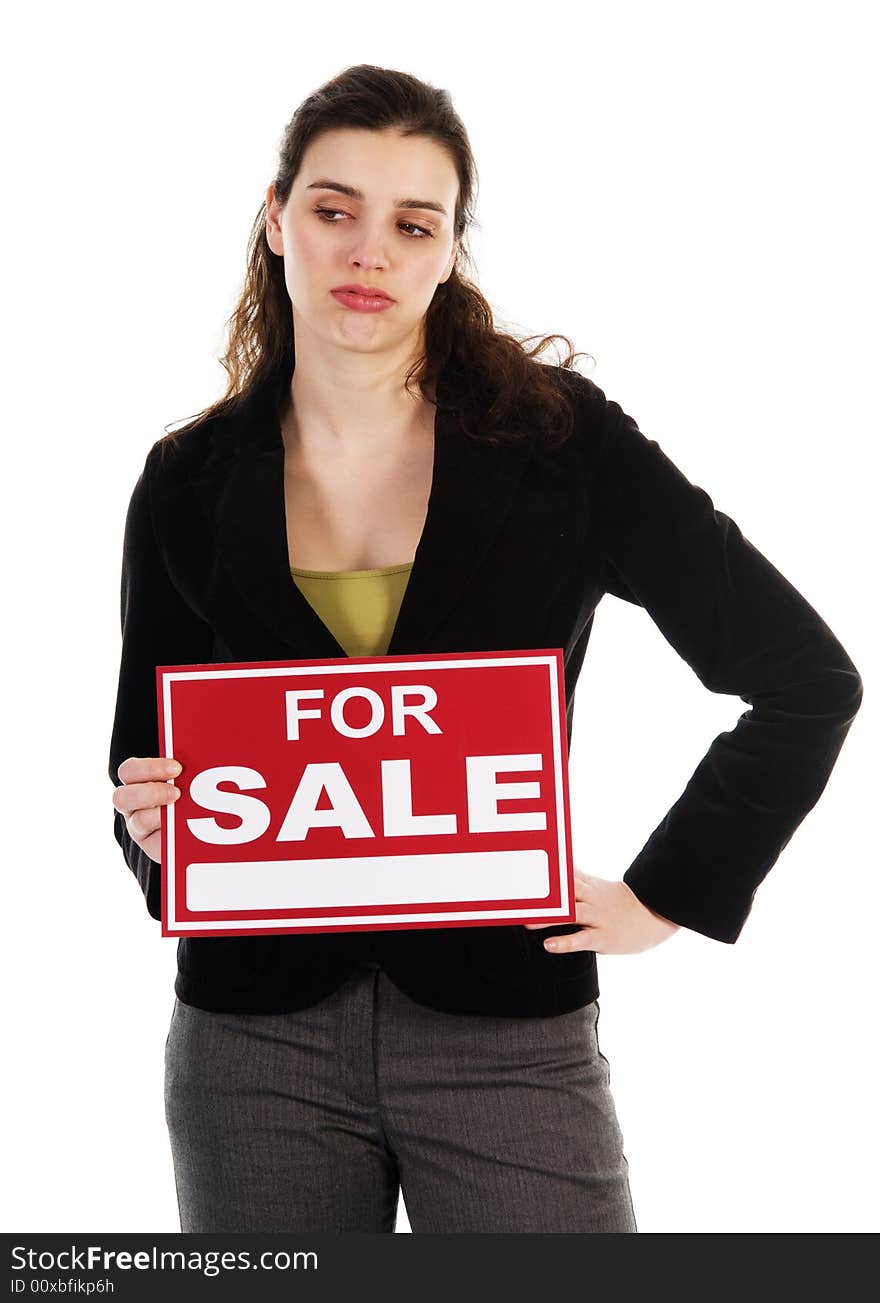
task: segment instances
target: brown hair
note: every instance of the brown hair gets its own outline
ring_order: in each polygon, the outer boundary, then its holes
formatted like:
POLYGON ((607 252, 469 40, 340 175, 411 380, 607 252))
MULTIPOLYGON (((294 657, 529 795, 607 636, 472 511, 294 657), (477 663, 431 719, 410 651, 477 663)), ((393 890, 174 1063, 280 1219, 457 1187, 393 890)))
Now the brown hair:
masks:
MULTIPOLYGON (((406 387, 416 375, 424 398, 438 397, 437 381, 442 372, 444 401, 453 407, 468 434, 494 443, 523 435, 539 421, 546 441, 554 444, 567 438, 573 427, 573 414, 563 386, 556 384, 554 371, 570 369, 577 356, 567 335, 529 336, 522 340, 495 327, 491 306, 463 270, 474 265, 465 244, 465 232, 476 220, 472 211, 478 175, 465 128, 452 105, 449 93, 402 72, 363 63, 344 70, 306 98, 293 115, 282 136, 274 192, 279 205, 285 205, 309 144, 320 134, 339 128, 390 129, 428 138, 448 149, 460 181, 453 225, 459 247, 454 267, 446 282, 438 285, 425 317, 425 352, 407 373, 406 387), (569 346, 565 359, 550 366, 532 360, 557 338, 569 346), (539 341, 530 351, 524 346, 535 338, 539 341)), ((237 305, 228 321, 228 347, 220 360, 229 377, 225 395, 161 441, 168 444, 213 416, 231 412, 259 387, 288 388, 294 367, 294 332, 282 256, 272 252, 265 237, 267 210, 264 198, 249 235, 247 272, 237 305)))

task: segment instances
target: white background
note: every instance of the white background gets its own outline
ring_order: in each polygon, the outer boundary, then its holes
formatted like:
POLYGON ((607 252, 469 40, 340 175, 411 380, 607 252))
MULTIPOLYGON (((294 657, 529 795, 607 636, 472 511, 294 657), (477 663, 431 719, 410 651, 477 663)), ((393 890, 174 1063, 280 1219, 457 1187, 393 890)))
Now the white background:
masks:
MULTIPOLYGON (((502 324, 523 334, 563 332, 597 360, 589 373, 782 571, 831 625, 864 676, 866 697, 826 789, 765 881, 740 941, 730 947, 684 931, 643 956, 600 957, 601 1048, 609 1059, 640 1232, 833 1232, 876 1230, 876 710, 875 705, 878 316, 875 6, 810 3, 469 5, 260 4, 45 5, 7 24, 3 74, 6 406, 2 518, 5 589, 5 1228, 21 1232, 155 1232, 179 1230, 163 1103, 163 1048, 173 1003, 176 941, 162 938, 113 837, 108 751, 118 669, 120 548, 127 501, 152 441, 223 393, 218 355, 245 267, 245 238, 273 173, 279 135, 301 98, 347 65, 365 61, 403 69, 448 89, 468 129, 480 172, 479 229, 471 234, 481 285, 502 324)), ((576 863, 591 874, 619 879, 681 790, 715 734, 733 725, 746 703, 707 693, 643 611, 608 596, 601 604, 578 691, 571 770, 576 863)))

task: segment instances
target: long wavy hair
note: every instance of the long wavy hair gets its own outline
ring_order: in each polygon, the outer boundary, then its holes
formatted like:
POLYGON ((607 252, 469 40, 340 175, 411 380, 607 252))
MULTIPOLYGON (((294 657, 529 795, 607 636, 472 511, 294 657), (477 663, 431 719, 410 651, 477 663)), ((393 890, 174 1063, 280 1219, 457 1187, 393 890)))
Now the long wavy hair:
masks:
MULTIPOLYGON (((348 67, 303 100, 283 132, 273 190, 280 206, 285 205, 309 144, 320 134, 339 128, 390 129, 435 141, 447 150, 456 167, 459 185, 453 224, 459 246, 454 267, 446 281, 438 286, 425 316, 424 354, 415 360, 404 381, 408 392, 415 381, 428 402, 441 401, 437 383, 442 375, 443 402, 454 410, 468 436, 497 443, 522 437, 538 422, 544 439, 552 445, 564 441, 573 431, 573 413, 566 386, 556 383, 556 371, 572 368, 577 355, 567 335, 519 337, 495 327, 492 309, 468 273, 474 264, 466 243, 467 230, 476 222, 473 212, 478 175, 467 134, 448 93, 409 74, 368 64, 348 67), (569 349, 565 357, 551 366, 537 359, 553 340, 563 340, 569 349)), ((226 393, 160 442, 170 444, 213 417, 229 414, 264 385, 280 396, 291 381, 295 363, 291 300, 285 283, 283 257, 270 250, 266 237, 267 206, 264 199, 253 223, 248 243, 247 271, 235 309, 227 323, 227 347, 220 359, 228 378, 226 393)))

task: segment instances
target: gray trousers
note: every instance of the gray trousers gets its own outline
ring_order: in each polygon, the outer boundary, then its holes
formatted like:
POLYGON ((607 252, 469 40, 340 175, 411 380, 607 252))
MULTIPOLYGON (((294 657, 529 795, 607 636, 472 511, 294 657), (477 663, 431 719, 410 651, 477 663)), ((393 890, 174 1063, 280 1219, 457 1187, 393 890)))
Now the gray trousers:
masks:
POLYGON ((636 1232, 621 1132, 609 1086, 610 1067, 597 1042, 598 1001, 564 1015, 526 1018, 448 1014, 424 1007, 405 996, 375 964, 365 961, 338 990, 308 1009, 278 1014, 234 1014, 203 1011, 176 1000, 165 1050, 165 1105, 182 1232, 393 1232, 401 1188, 412 1232, 636 1232))

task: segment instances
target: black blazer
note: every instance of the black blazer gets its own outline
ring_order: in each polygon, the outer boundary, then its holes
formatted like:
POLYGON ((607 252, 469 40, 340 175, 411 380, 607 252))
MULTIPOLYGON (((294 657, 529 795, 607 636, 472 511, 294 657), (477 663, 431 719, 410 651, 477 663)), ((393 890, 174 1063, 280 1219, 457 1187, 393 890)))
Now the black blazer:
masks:
MULTIPOLYGON (((564 651, 568 741, 571 745, 575 690, 598 603, 606 592, 642 607, 709 691, 742 697, 752 708, 714 739, 680 796, 622 876, 636 895, 661 916, 722 942, 735 942, 750 911, 755 891, 825 786, 861 699, 862 680, 847 652, 817 612, 614 401, 581 374, 553 368, 575 404, 576 433, 555 450, 534 430, 518 445, 491 446, 465 434, 439 383, 433 481, 425 524, 388 655, 559 647, 564 651)), ((293 581, 288 565, 279 407, 290 378, 279 389, 256 391, 239 410, 182 435, 178 452, 153 444, 131 498, 124 534, 121 593, 122 651, 108 770, 114 785, 125 757, 159 755, 155 665, 339 657, 347 655, 293 581)), ((594 952, 552 955, 542 947, 546 935, 576 931, 576 923, 530 931, 518 925, 303 935, 179 938, 175 991, 180 1001, 213 1011, 281 1013, 311 1005, 341 985, 361 955, 372 954, 404 993, 424 1005, 452 1013, 526 1016, 565 1013, 594 1000, 599 992, 594 952)), ((156 920, 160 918, 160 868, 130 839, 122 813, 114 810, 115 836, 156 920)))

